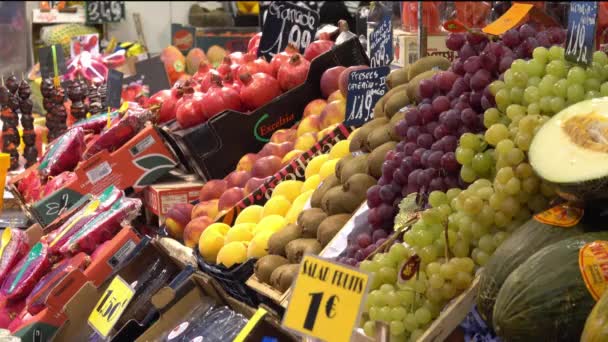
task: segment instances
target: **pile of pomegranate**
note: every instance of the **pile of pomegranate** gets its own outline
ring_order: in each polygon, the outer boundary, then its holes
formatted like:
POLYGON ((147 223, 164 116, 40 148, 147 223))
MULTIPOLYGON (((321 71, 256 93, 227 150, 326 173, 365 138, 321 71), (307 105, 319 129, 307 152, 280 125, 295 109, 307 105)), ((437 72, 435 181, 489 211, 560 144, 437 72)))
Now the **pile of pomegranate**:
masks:
POLYGON ((301 84, 306 80, 311 60, 332 48, 334 44, 327 35, 323 35, 307 47, 303 55, 289 45, 284 51, 276 54, 269 63, 263 58, 256 58, 261 34, 260 32, 249 41, 247 53, 234 52, 225 57, 222 63, 213 69, 208 63, 202 62, 197 71, 191 78, 182 82, 178 82, 170 89, 160 91, 150 97, 147 106, 160 105, 159 122, 166 122, 175 118, 182 129, 202 124, 214 116, 228 109, 247 113, 255 110, 287 91, 301 84))

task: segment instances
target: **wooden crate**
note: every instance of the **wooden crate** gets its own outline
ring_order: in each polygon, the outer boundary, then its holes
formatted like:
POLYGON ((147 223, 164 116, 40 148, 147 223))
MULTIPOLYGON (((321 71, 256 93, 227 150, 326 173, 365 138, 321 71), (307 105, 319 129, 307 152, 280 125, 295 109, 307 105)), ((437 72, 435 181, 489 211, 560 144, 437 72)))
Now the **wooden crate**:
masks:
POLYGON ((270 299, 277 304, 285 308, 287 307, 287 301, 284 300, 287 295, 288 291, 282 293, 268 284, 262 282, 257 278, 255 274, 254 274, 247 280, 246 285, 248 286, 257 292, 270 299))

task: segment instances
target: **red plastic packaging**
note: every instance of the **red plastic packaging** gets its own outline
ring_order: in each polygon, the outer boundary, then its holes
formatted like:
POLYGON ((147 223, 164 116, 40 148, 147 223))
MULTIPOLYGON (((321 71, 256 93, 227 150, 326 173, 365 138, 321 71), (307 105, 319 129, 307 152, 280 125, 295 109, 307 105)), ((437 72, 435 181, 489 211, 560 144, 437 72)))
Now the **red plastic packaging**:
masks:
POLYGON ((8 329, 12 324, 18 317, 25 307, 25 300, 20 300, 13 302, 6 302, 0 309, 0 328, 4 329, 8 329))
POLYGON ((42 191, 42 187, 40 178, 38 173, 34 171, 27 171, 27 175, 18 183, 18 189, 27 204, 28 203, 35 202, 41 198, 42 191))
POLYGON ((6 228, 3 234, 3 241, 5 237, 5 234, 10 234, 8 238, 10 239, 4 248, 0 253, 0 283, 2 283, 14 267, 27 253, 29 249, 28 239, 25 232, 17 229, 6 228))
POLYGON ((38 167, 39 170, 44 177, 55 176, 65 171, 72 171, 77 165, 84 150, 85 145, 84 140, 84 131, 80 126, 72 129, 62 135, 52 144, 50 148, 43 157, 38 167))
MULTIPOLYGON (((106 111, 105 113, 101 113, 79 121, 75 123, 72 127, 80 127, 84 129, 88 133, 92 132, 95 134, 99 134, 107 125, 108 115, 106 111)), ((110 114, 111 123, 112 122, 120 117, 118 111, 112 111, 110 114)))
POLYGON ((26 304, 28 312, 33 315, 37 314, 45 308, 46 299, 53 288, 72 271, 77 269, 84 270, 89 265, 91 260, 90 257, 83 253, 80 253, 72 258, 63 260, 63 261, 55 265, 54 268, 39 281, 26 299, 26 304))
POLYGON ((123 197, 123 192, 115 187, 110 185, 99 197, 94 198, 86 205, 67 220, 62 226, 50 233, 42 237, 41 241, 49 245, 49 255, 57 255, 64 244, 75 234, 98 215, 106 211, 118 200, 123 197))
POLYGON ((22 258, 18 264, 14 267, 8 276, 4 281, 0 290, 0 295, 4 296, 7 300, 13 301, 25 298, 31 291, 39 280, 47 273, 51 266, 48 253, 48 247, 44 244, 39 242, 32 247, 26 257, 22 258))
POLYGON ((124 197, 114 203, 110 209, 98 215, 75 234, 61 247, 60 253, 66 256, 70 256, 80 252, 85 252, 90 255, 101 244, 106 241, 111 239, 121 228, 124 222, 128 222, 137 216, 142 204, 139 199, 125 198, 124 197))
POLYGON ((152 119, 153 115, 149 110, 141 108, 130 108, 124 116, 115 124, 108 129, 102 132, 93 140, 84 153, 83 160, 89 159, 97 153, 103 150, 111 152, 128 142, 132 137, 142 129, 147 121, 152 119))
POLYGON ((75 173, 69 171, 65 171, 55 177, 51 177, 49 181, 46 183, 42 192, 41 199, 51 194, 64 186, 64 185, 69 183, 76 179, 75 173))

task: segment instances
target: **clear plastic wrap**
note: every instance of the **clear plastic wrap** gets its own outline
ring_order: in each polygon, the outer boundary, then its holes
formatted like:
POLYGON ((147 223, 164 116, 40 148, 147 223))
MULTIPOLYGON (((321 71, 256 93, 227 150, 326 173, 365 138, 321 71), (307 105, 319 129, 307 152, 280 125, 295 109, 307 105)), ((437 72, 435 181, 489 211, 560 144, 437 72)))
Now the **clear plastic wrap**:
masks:
POLYGON ((123 222, 127 222, 135 218, 138 214, 142 205, 141 200, 123 197, 118 200, 106 211, 101 213, 87 223, 64 244, 60 249, 60 253, 65 256, 70 256, 80 252, 85 252, 90 255, 97 247, 97 246, 110 239, 119 231, 122 226, 123 222))
POLYGON ((74 172, 69 171, 65 171, 54 177, 51 177, 44 187, 40 198, 43 198, 53 193, 61 188, 65 185, 71 182, 77 178, 74 172))
POLYGON ((85 147, 84 135, 84 131, 81 127, 77 127, 71 129, 59 137, 51 146, 42 158, 38 167, 39 171, 44 177, 55 176, 65 171, 73 171, 77 165, 83 152, 85 147))
POLYGON ((47 273, 51 266, 48 253, 48 247, 44 244, 39 242, 32 247, 26 257, 22 258, 18 264, 14 267, 0 288, 0 295, 4 296, 7 300, 13 301, 25 298, 31 291, 40 279, 47 273))
MULTIPOLYGON (((80 127, 86 131, 87 133, 91 132, 95 134, 101 133, 103 129, 107 126, 108 114, 107 112, 104 112, 79 121, 74 123, 72 127, 80 127)), ((113 122, 120 117, 118 111, 113 111, 109 113, 111 122, 113 122)))
POLYGON ((17 263, 28 253, 29 247, 27 236, 23 230, 7 228, 3 232, 3 240, 4 238, 4 234, 10 234, 9 240, 5 248, 0 251, 0 284, 2 283, 17 263))
POLYGON ((183 342, 196 341, 215 342, 232 341, 247 323, 248 319, 232 310, 226 306, 222 306, 205 311, 203 315, 197 317, 193 314, 175 327, 172 331, 168 332, 162 341, 171 342, 183 342))

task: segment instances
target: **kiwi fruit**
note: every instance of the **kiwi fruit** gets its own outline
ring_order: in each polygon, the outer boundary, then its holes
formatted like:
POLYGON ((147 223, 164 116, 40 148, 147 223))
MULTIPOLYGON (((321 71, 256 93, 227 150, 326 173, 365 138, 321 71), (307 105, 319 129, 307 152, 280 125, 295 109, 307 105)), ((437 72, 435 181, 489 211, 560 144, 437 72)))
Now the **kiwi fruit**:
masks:
POLYGON ((297 239, 301 237, 303 232, 301 227, 295 224, 289 224, 281 230, 271 235, 268 241, 268 248, 269 254, 273 254, 282 256, 286 256, 285 247, 289 242, 297 239))
POLYGON ((341 173, 344 166, 345 165, 353 159, 356 157, 351 154, 348 155, 343 157, 338 161, 338 162, 335 167, 335 174, 338 178, 341 173))
POLYGON ((407 95, 411 102, 412 101, 419 99, 419 84, 422 80, 429 79, 433 76, 442 70, 430 70, 422 73, 410 80, 407 85, 407 95))
POLYGON ((444 57, 440 56, 428 56, 419 59, 408 68, 408 82, 410 82, 417 76, 425 72, 433 70, 447 70, 451 65, 450 61, 444 57))
POLYGON ((300 213, 297 219, 297 224, 301 227, 302 233, 301 237, 306 238, 312 238, 316 237, 319 224, 326 218, 327 218, 327 214, 321 209, 317 208, 310 208, 305 210, 300 213))
POLYGON ((386 124, 390 121, 386 118, 382 117, 380 118, 376 118, 366 123, 358 129, 353 133, 354 135, 351 140, 349 147, 350 152, 355 152, 361 150, 364 142, 368 134, 375 128, 386 124))
POLYGON ((290 264, 282 265, 275 269, 272 273, 270 279, 270 285, 281 292, 285 292, 291 285, 295 279, 299 270, 299 264, 290 264))
POLYGON ((321 184, 316 188, 311 197, 311 207, 317 208, 321 208, 322 199, 325 193, 330 189, 335 186, 340 184, 340 180, 333 174, 325 178, 321 184))
POLYGON ((329 215, 333 215, 343 213, 351 213, 355 211, 363 201, 364 197, 356 197, 351 193, 347 192, 343 190, 342 186, 336 186, 328 191, 323 198, 322 205, 322 209, 329 215))
POLYGON ((277 255, 266 255, 259 259, 256 263, 254 267, 254 272, 259 281, 265 283, 269 283, 272 272, 278 267, 289 263, 287 259, 281 256, 277 255))
POLYGON ((349 214, 340 214, 334 215, 328 217, 322 221, 317 232, 317 239, 324 248, 333 238, 338 232, 346 223, 350 219, 351 215, 349 214))
POLYGON ((371 187, 377 183, 375 178, 365 173, 359 173, 350 177, 342 186, 343 190, 358 199, 361 199, 360 203, 366 198, 367 190, 371 187))
POLYGON ((318 241, 312 238, 302 238, 294 240, 288 243, 286 247, 286 252, 288 260, 293 263, 299 263, 304 255, 308 253, 316 255, 321 252, 322 248, 318 241))
POLYGON ((385 101, 385 105, 384 110, 386 117, 391 118, 401 109, 406 106, 410 103, 410 101, 407 95, 407 90, 405 89, 398 93, 393 95, 385 101))
POLYGON ((391 71, 387 78, 386 83, 388 88, 391 89, 402 84, 408 83, 409 79, 409 69, 410 65, 409 64, 402 68, 401 68, 391 71))
POLYGON ((340 170, 339 179, 341 183, 342 183, 349 179, 353 175, 357 173, 363 173, 367 172, 368 166, 368 154, 364 154, 355 157, 346 163, 344 165, 340 170))
POLYGON ((374 118, 380 118, 385 117, 384 108, 384 103, 381 98, 376 104, 373 109, 373 114, 374 118))
POLYGON ((396 129, 397 124, 405 118, 405 116, 407 109, 405 109, 397 112, 391 119, 388 126, 389 134, 392 140, 397 142, 401 141, 402 138, 397 134, 396 129))
POLYGON ((378 147, 371 152, 369 156, 368 163, 369 166, 366 172, 378 180, 382 175, 382 165, 385 159, 386 154, 391 150, 394 149, 398 142, 390 141, 378 147))
POLYGON ((368 135, 364 142, 364 146, 366 150, 373 151, 377 147, 391 140, 389 129, 389 123, 380 127, 373 129, 368 135))

